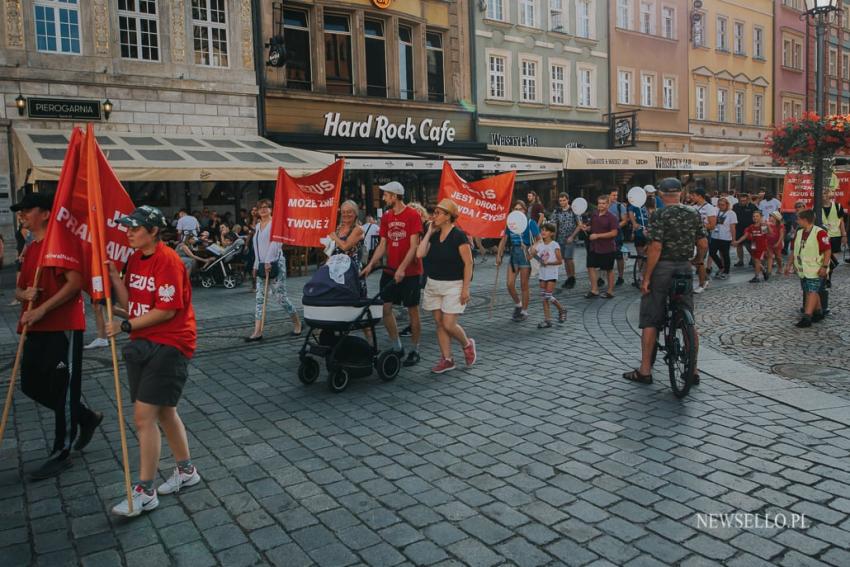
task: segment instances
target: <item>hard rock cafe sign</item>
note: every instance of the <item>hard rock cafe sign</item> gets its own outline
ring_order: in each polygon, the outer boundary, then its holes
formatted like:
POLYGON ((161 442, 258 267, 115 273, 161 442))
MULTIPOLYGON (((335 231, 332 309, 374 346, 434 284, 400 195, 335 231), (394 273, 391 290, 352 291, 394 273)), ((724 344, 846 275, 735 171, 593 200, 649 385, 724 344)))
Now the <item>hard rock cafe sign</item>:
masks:
POLYGON ((392 0, 372 0, 373 5, 378 8, 381 9, 388 9, 391 4, 392 0))

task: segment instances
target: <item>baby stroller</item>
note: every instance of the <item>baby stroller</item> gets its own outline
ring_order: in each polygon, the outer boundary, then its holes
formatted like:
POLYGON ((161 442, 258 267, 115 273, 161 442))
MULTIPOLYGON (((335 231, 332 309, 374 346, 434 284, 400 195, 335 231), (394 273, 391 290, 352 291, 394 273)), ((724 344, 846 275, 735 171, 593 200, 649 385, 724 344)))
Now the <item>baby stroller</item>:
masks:
POLYGON ((401 359, 399 353, 389 350, 382 352, 378 350, 376 327, 381 321, 383 308, 379 293, 371 298, 360 298, 359 275, 355 265, 347 255, 333 255, 314 275, 304 288, 302 303, 308 332, 299 354, 298 377, 306 385, 314 383, 320 374, 320 359, 324 359, 328 374, 328 387, 333 393, 345 391, 351 378, 370 376, 374 367, 381 380, 388 381, 395 379, 401 369, 401 359), (371 342, 350 333, 364 329, 371 330, 371 342))
POLYGON ((243 275, 240 270, 235 270, 231 265, 236 258, 240 255, 245 245, 245 238, 239 237, 232 243, 223 249, 215 245, 208 246, 206 250, 214 255, 219 256, 215 260, 201 268, 199 272, 200 283, 203 288, 210 288, 216 285, 222 285, 228 289, 232 289, 242 284, 243 279, 243 275))

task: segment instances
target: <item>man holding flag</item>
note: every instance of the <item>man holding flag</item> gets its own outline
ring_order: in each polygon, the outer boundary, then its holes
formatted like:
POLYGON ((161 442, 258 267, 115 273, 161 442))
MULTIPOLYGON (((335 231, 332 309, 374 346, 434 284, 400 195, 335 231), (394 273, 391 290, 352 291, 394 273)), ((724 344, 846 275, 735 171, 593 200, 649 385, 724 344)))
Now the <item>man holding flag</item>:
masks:
MULTIPOLYGON (((39 480, 54 477, 72 465, 70 449, 82 450, 91 440, 94 432, 103 418, 102 414, 91 411, 81 401, 82 347, 85 318, 82 298, 83 276, 78 269, 72 269, 53 259, 51 266, 43 265, 43 250, 47 228, 53 206, 53 198, 41 193, 30 193, 12 207, 12 211, 19 212, 24 226, 33 234, 34 240, 24 249, 21 267, 16 287, 16 297, 23 305, 18 327, 19 334, 26 328, 27 334, 21 358, 21 387, 25 395, 55 412, 55 431, 52 452, 47 461, 29 475, 32 480, 39 480)), ((76 248, 80 246, 78 239, 70 239, 67 245, 76 248)))

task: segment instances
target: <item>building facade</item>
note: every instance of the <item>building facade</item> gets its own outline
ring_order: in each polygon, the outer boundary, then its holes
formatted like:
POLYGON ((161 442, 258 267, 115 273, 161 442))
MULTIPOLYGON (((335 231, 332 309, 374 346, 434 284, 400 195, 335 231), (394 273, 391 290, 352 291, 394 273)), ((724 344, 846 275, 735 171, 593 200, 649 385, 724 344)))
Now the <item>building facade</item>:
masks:
POLYGON ((774 124, 780 124, 790 118, 800 117, 806 106, 806 57, 807 53, 806 42, 806 23, 802 17, 805 6, 804 0, 775 0, 774 17, 774 81, 773 108, 774 124))
MULTIPOLYGON (((17 153, 20 148, 12 143, 16 132, 40 131, 67 137, 73 125, 94 121, 96 133, 135 133, 197 137, 257 135, 257 88, 252 27, 251 0, 119 0, 115 2, 68 0, 3 0, 4 21, 0 26, 0 93, 5 104, 0 105, 0 182, 9 188, 0 199, 0 222, 9 226, 8 204, 28 180, 14 178, 14 162, 25 157, 17 153)), ((200 178, 197 183, 129 183, 128 188, 134 201, 160 205, 168 210, 180 206, 199 206, 202 192, 208 197, 221 192, 216 187, 202 187, 200 178)), ((230 203, 232 195, 220 197, 230 203)))
MULTIPOLYGON (((773 0, 754 0, 744 3, 722 0, 688 0, 691 22, 691 35, 689 59, 689 112, 692 152, 750 154, 752 164, 767 164, 771 161, 764 153, 764 139, 769 133, 774 117, 773 68, 774 43, 773 0)), ((706 184, 710 187, 715 183, 734 185, 730 179, 721 180, 719 176, 713 181, 707 179, 706 184)))
MULTIPOLYGON (((823 112, 827 114, 850 114, 850 0, 841 0, 841 10, 828 14, 824 45, 824 74, 822 95, 823 99, 823 112)), ((805 23, 807 27, 808 65, 806 74, 807 84, 807 108, 813 111, 817 109, 816 98, 816 36, 813 18, 807 18, 805 23)))

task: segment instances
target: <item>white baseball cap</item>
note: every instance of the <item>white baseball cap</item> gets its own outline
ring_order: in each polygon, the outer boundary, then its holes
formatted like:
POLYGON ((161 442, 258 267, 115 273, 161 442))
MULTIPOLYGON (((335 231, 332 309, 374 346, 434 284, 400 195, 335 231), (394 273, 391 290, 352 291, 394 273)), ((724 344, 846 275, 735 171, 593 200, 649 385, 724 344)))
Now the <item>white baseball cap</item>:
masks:
POLYGON ((400 196, 404 196, 405 191, 403 185, 396 181, 392 181, 384 185, 380 185, 379 188, 382 191, 395 194, 400 196))
POLYGON ((649 184, 643 187, 644 191, 648 193, 655 193, 656 191, 655 187, 653 185, 649 184))

